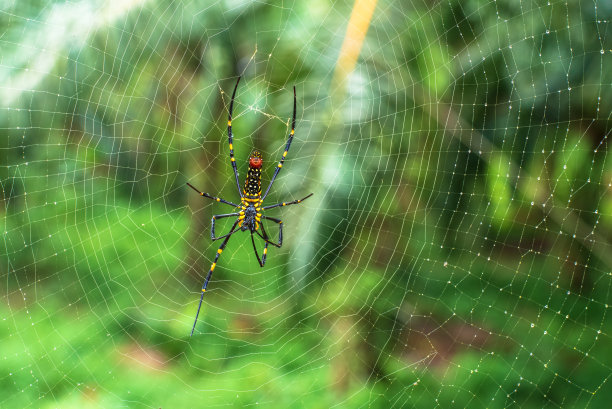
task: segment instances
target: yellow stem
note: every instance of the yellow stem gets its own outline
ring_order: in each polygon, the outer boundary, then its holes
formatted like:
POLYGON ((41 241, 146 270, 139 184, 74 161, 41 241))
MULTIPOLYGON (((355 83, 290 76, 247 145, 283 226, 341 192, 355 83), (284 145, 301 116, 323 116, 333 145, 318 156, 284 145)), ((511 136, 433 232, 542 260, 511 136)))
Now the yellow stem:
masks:
POLYGON ((340 51, 333 78, 334 90, 344 91, 347 77, 354 69, 373 15, 378 0, 356 0, 349 20, 345 37, 340 51))

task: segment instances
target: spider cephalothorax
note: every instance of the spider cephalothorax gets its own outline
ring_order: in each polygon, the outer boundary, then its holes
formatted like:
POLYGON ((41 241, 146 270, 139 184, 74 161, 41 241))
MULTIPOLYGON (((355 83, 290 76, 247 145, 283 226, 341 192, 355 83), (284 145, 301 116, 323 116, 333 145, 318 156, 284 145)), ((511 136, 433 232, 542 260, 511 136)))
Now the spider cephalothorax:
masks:
POLYGON ((254 232, 258 230, 262 215, 258 211, 262 209, 256 207, 252 203, 247 205, 243 205, 243 209, 240 213, 239 219, 241 219, 238 224, 238 225, 242 231, 251 230, 249 231, 254 232))
POLYGON ((265 216, 262 212, 266 210, 278 207, 297 204, 310 197, 312 193, 301 199, 262 207, 264 200, 268 194, 279 172, 283 165, 295 133, 297 99, 294 86, 294 97, 292 127, 282 157, 277 166, 270 182, 262 197, 261 192, 261 172, 263 161, 261 153, 256 150, 252 151, 249 160, 249 168, 244 188, 241 192, 238 173, 234 155, 232 128, 232 114, 234 100, 240 79, 239 77, 235 86, 230 103, 228 119, 228 135, 230 159, 241 201, 239 205, 229 201, 201 192, 189 183, 186 183, 202 196, 234 207, 238 211, 231 213, 212 216, 211 225, 211 240, 224 239, 216 254, 202 287, 202 293, 191 334, 193 334, 201 307, 203 296, 218 260, 231 236, 238 231, 250 231, 254 251, 261 268, 265 265, 267 254, 268 245, 271 244, 276 247, 282 247, 282 221, 276 218, 265 216), (237 217, 228 233, 219 237, 215 236, 215 224, 216 220, 228 217, 237 217), (264 226, 263 219, 278 224, 279 231, 277 243, 270 240, 264 226), (255 245, 255 235, 264 240, 264 246, 261 259, 255 245))

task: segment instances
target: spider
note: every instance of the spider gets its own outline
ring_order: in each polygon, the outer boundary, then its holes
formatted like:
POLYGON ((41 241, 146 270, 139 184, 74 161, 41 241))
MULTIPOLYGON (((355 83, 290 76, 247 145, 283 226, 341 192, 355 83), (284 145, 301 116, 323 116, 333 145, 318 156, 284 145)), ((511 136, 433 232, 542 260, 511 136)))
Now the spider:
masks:
POLYGON ((262 207, 262 205, 283 165, 295 133, 296 115, 296 94, 295 87, 293 87, 294 97, 293 106, 292 127, 283 153, 265 193, 261 196, 261 170, 263 162, 263 158, 260 152, 256 150, 252 151, 249 158, 249 168, 244 188, 240 191, 240 182, 234 155, 232 128, 232 114, 234 101, 240 78, 239 76, 230 101, 228 120, 228 135, 230 159, 240 199, 240 205, 200 191, 188 182, 187 185, 204 197, 232 206, 238 211, 232 213, 213 215, 211 222, 211 237, 213 241, 224 239, 219 248, 201 289, 201 296, 191 333, 193 335, 202 303, 204 293, 220 256, 233 234, 239 231, 250 231, 254 251, 260 266, 264 266, 266 261, 268 245, 272 245, 279 248, 282 246, 282 220, 264 215, 261 211, 300 203, 313 195, 313 192, 299 200, 284 202, 262 207), (221 236, 215 236, 215 222, 220 219, 237 216, 229 232, 221 236), (262 218, 278 224, 279 231, 277 242, 271 242, 262 222, 262 218), (255 236, 259 237, 265 241, 261 259, 258 253, 255 243, 255 236))

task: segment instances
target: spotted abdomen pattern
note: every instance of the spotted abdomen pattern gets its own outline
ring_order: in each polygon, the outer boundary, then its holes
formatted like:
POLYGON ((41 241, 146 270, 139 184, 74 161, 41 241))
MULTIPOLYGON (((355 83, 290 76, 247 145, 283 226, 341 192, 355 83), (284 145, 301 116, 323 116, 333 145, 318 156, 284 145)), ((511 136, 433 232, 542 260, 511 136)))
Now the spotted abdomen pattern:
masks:
POLYGON ((249 168, 243 193, 249 198, 261 197, 261 169, 262 165, 261 154, 257 151, 252 153, 249 163, 249 168))

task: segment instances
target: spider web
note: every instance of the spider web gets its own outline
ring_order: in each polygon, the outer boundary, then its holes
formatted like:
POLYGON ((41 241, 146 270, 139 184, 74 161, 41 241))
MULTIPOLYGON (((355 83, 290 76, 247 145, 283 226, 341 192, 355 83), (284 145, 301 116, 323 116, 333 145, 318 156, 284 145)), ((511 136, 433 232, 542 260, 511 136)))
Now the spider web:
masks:
MULTIPOLYGON (((612 47, 608 35, 612 5, 602 1, 378 1, 370 19, 364 2, 299 2, 94 0, 64 1, 5 1, 1 7, 0 107, 3 244, 0 254, 0 407, 435 407, 605 407, 612 397, 609 312, 612 259, 612 156, 609 152, 612 47), (236 233, 222 254, 207 291, 194 337, 189 337, 202 283, 220 243, 209 241, 210 217, 232 209, 197 196, 185 183, 233 202, 238 200, 228 155, 226 124, 230 93, 238 75, 243 75, 233 110, 234 145, 242 184, 251 148, 264 154, 264 189, 282 152, 290 127, 293 84, 298 92, 297 136, 266 204, 315 195, 301 204, 267 212, 284 220, 284 247, 269 249, 266 267, 258 267, 248 234, 236 233)), ((216 232, 227 231, 233 220, 225 220, 216 232)))

